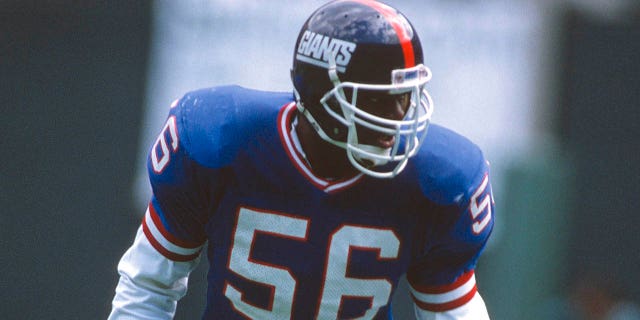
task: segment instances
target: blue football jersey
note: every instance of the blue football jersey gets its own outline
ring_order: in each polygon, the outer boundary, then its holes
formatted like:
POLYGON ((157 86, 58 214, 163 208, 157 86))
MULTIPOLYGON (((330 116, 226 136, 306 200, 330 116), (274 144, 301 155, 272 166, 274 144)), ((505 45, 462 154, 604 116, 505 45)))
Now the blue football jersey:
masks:
POLYGON ((209 263, 207 305, 203 319, 340 319, 349 318, 386 319, 390 317, 389 304, 400 277, 406 273, 416 306, 429 310, 447 310, 466 303, 475 293, 474 267, 493 227, 493 203, 487 163, 478 147, 462 136, 432 123, 420 152, 410 160, 404 171, 393 179, 378 179, 360 174, 340 180, 329 180, 316 176, 303 157, 292 127, 297 110, 291 93, 256 91, 234 86, 200 89, 187 94, 172 105, 166 124, 149 152, 148 165, 153 194, 143 228, 150 243, 167 258, 176 261, 192 261, 205 248, 209 263))

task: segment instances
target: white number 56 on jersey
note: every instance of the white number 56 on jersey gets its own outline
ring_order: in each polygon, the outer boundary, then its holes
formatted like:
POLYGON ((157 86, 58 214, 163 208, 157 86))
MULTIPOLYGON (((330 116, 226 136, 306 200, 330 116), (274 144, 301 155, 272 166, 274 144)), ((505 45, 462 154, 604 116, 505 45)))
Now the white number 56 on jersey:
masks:
MULTIPOLYGON (((247 279, 268 285, 273 287, 272 306, 270 310, 257 307, 244 301, 242 292, 232 285, 227 283, 224 294, 239 312, 252 319, 287 319, 291 317, 295 292, 297 285, 296 276, 286 267, 262 264, 252 261, 250 253, 256 232, 264 232, 272 236, 286 238, 296 241, 303 241, 307 239, 310 220, 277 213, 260 211, 242 207, 239 212, 228 269, 247 279)), ((379 308, 387 304, 392 290, 392 285, 387 279, 359 279, 347 277, 348 252, 344 252, 344 248, 355 247, 375 249, 379 251, 379 259, 395 259, 398 255, 400 242, 393 230, 344 225, 333 232, 329 240, 329 257, 325 268, 322 294, 316 319, 337 319, 341 301, 343 296, 368 297, 372 302, 371 307, 361 319, 369 319, 376 315, 379 308)))

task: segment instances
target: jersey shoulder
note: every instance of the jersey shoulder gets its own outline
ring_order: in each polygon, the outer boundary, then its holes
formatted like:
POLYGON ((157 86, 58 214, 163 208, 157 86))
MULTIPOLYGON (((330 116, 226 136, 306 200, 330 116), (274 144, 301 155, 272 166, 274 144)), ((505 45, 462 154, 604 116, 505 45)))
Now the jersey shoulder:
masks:
POLYGON ((418 177, 420 188, 424 196, 441 205, 462 204, 481 183, 484 176, 488 174, 488 164, 480 148, 467 138, 449 129, 435 124, 431 124, 425 140, 414 162, 414 174, 418 177))
POLYGON ((423 145, 412 166, 422 195, 430 202, 435 204, 437 214, 431 215, 431 225, 436 226, 427 246, 431 248, 426 262, 435 260, 443 261, 440 280, 433 281, 446 283, 463 273, 472 270, 492 231, 494 218, 494 204, 489 172, 489 165, 479 147, 467 138, 447 128, 432 124, 423 145))
POLYGON ((207 167, 218 167, 223 166, 232 160, 240 148, 250 141, 253 136, 259 131, 269 127, 276 127, 277 114, 282 106, 293 100, 292 93, 261 91, 235 86, 219 86, 192 91, 186 94, 180 99, 172 112, 177 118, 181 140, 186 151, 193 160, 207 167))
POLYGON ((226 185, 228 168, 233 165, 239 151, 264 130, 276 131, 277 123, 277 115, 282 106, 292 99, 292 94, 257 91, 234 86, 226 86, 202 89, 190 92, 172 104, 166 123, 149 152, 147 163, 150 183, 153 191, 152 203, 163 226, 172 235, 180 239, 187 239, 201 241, 205 236, 202 221, 208 221, 207 211, 201 208, 208 208, 217 197, 211 195, 221 194, 226 185))

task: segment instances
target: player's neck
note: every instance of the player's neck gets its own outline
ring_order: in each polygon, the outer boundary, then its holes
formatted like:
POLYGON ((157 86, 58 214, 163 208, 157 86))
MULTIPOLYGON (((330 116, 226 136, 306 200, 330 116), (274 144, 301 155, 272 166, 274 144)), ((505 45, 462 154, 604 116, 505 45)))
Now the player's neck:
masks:
POLYGON ((359 172, 352 166, 347 158, 345 150, 330 143, 322 139, 304 116, 298 116, 298 123, 295 129, 299 140, 308 162, 316 175, 328 179, 339 179, 353 176, 359 172))

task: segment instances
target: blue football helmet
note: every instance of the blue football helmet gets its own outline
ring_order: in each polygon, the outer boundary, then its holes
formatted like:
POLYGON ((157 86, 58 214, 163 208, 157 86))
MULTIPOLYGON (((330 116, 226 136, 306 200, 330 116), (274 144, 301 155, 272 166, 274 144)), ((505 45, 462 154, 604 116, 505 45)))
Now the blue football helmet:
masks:
POLYGON ((409 158, 416 154, 426 135, 433 108, 433 101, 424 87, 431 77, 431 71, 423 63, 423 54, 420 41, 413 27, 403 14, 389 6, 372 0, 337 0, 322 6, 311 15, 301 29, 296 44, 291 74, 298 109, 309 121, 323 140, 345 149, 349 160, 355 168, 368 175, 379 178, 391 178, 400 173, 405 167, 409 158), (366 105, 378 100, 363 97, 378 97, 384 100, 386 96, 401 102, 403 115, 394 118, 386 117, 384 112, 377 112, 366 105), (387 136, 393 143, 387 147, 367 143, 364 132, 387 136))

